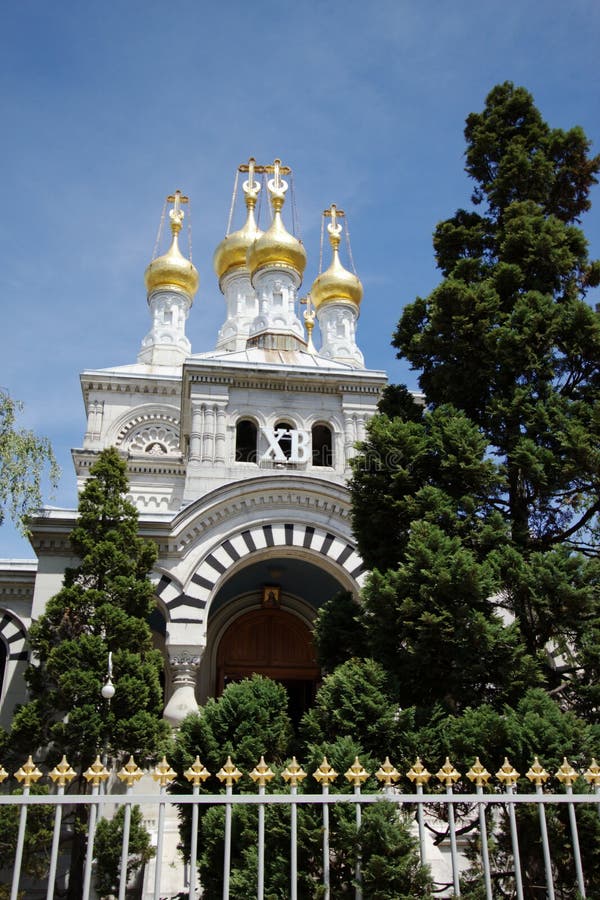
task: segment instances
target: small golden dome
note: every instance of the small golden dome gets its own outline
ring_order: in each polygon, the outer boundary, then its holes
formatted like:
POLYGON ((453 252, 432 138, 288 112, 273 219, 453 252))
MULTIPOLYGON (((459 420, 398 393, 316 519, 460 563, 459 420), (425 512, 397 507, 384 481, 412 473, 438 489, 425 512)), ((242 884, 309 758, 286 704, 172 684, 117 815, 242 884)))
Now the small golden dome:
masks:
POLYGON ((263 233, 257 226, 254 215, 257 192, 246 192, 247 220, 242 228, 226 236, 216 248, 213 259, 213 267, 219 280, 229 271, 235 268, 246 266, 248 249, 263 233))
POLYGON ((275 177, 268 184, 273 212, 273 219, 269 228, 249 247, 247 257, 247 264, 253 276, 259 269, 266 267, 285 266, 292 268, 301 276, 304 271, 307 261, 305 248, 301 242, 286 230, 281 215, 287 189, 287 184, 280 176, 280 161, 276 160, 274 164, 275 177))
POLYGON ((179 207, 180 197, 179 192, 175 193, 175 207, 170 211, 172 238, 171 246, 165 254, 154 259, 148 266, 145 273, 145 284, 149 295, 160 288, 181 290, 193 298, 199 288, 199 275, 191 261, 183 256, 178 245, 178 234, 182 228, 183 213, 179 207))
POLYGON ((339 250, 341 227, 338 223, 328 225, 329 238, 332 248, 332 260, 327 270, 318 276, 314 282, 310 292, 311 300, 316 310, 327 303, 337 301, 347 301, 359 307, 363 296, 363 287, 358 277, 343 267, 339 257, 339 250))

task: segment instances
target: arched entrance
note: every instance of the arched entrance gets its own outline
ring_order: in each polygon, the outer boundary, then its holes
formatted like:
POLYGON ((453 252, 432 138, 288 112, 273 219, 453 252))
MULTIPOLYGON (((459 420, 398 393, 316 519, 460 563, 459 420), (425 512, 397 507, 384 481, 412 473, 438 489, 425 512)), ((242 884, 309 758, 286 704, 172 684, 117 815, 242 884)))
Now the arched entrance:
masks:
POLYGON ((240 680, 254 673, 264 675, 283 684, 288 692, 290 716, 296 723, 312 701, 320 674, 316 658, 311 630, 299 617, 285 610, 265 608, 243 613, 231 623, 221 638, 217 653, 217 671, 216 688, 219 695, 229 682, 240 680))

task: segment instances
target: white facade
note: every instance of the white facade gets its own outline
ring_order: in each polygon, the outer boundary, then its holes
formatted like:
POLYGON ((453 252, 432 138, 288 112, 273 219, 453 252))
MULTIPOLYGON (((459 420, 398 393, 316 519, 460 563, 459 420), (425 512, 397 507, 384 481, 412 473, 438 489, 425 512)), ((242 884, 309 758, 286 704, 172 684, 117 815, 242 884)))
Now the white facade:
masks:
MULTIPOLYGON (((176 246, 183 213, 177 193, 171 215, 173 240, 170 250, 147 268, 146 277, 151 326, 135 363, 116 368, 82 372, 81 381, 87 423, 81 446, 72 452, 80 487, 101 449, 114 444, 128 462, 131 499, 140 513, 140 534, 156 542, 160 553, 154 574, 158 608, 152 622, 157 643, 165 655, 165 716, 174 725, 220 688, 227 661, 219 660, 220 640, 239 618, 264 606, 264 587, 276 587, 280 608, 309 627, 319 606, 337 590, 358 591, 363 571, 351 531, 347 478, 356 440, 361 440, 385 382, 384 372, 366 370, 355 342, 357 311, 344 296, 322 302, 318 316, 325 323, 349 320, 347 330, 327 326, 323 356, 306 339, 297 294, 302 279, 301 246, 291 235, 267 232, 253 242, 255 271, 224 242, 227 271, 218 273, 227 312, 213 351, 192 353, 185 331, 198 276, 176 246)), ((22 676, 27 657, 26 634, 29 623, 43 612, 47 600, 60 589, 65 566, 74 564, 68 538, 77 510, 48 510, 34 522, 32 542, 39 561, 0 565, 0 637, 8 660, 4 677, 0 722, 8 724, 15 701, 24 699, 22 676)), ((274 208, 282 206, 285 191, 276 162, 270 189, 274 208)), ((246 198, 259 190, 251 175, 246 198)))

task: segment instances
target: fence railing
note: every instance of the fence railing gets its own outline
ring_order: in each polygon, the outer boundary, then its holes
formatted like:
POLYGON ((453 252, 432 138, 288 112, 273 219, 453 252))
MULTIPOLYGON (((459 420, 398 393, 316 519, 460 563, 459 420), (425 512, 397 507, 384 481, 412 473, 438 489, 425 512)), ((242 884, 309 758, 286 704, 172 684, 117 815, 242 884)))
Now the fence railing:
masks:
MULTIPOLYGON (((445 822, 443 840, 449 845, 450 877, 446 885, 437 883, 437 896, 461 896, 460 874, 466 862, 459 848, 460 837, 468 831, 477 850, 479 881, 488 900, 497 896, 493 883, 500 875, 504 887, 510 880, 512 895, 521 900, 525 897, 517 811, 524 803, 537 811, 541 860, 545 882, 538 895, 555 900, 555 867, 547 824, 547 808, 566 808, 574 877, 573 886, 581 897, 600 895, 589 893, 578 830, 578 808, 585 806, 600 816, 600 768, 594 759, 585 772, 577 772, 565 758, 554 777, 562 787, 550 791, 551 778, 536 757, 526 776, 535 791, 517 794, 518 773, 506 759, 494 779, 477 758, 467 773, 469 788, 448 758, 434 777, 418 758, 406 775, 416 792, 405 793, 396 785, 402 776, 387 759, 374 774, 381 785, 377 792, 363 793, 362 786, 369 776, 358 759, 344 774, 354 791, 350 794, 330 792, 339 776, 325 758, 313 774, 321 792, 304 794, 300 786, 306 775, 295 758, 277 776, 263 758, 249 774, 258 792, 234 794, 234 787, 243 774, 229 757, 217 776, 224 787, 224 793, 200 793, 201 787, 210 775, 198 758, 183 774, 190 783, 192 793, 173 792, 173 782, 178 775, 164 758, 150 773, 158 793, 140 792, 143 773, 132 758, 117 774, 126 793, 106 793, 105 786, 110 774, 98 757, 84 774, 92 793, 72 794, 66 790, 76 774, 65 759, 48 774, 57 791, 52 794, 31 794, 31 786, 44 777, 31 758, 14 774, 22 789, 21 794, 0 793, 0 809, 12 805, 20 810, 11 880, 11 900, 19 897, 28 814, 39 803, 55 810, 46 889, 47 900, 55 895, 64 807, 87 807, 87 839, 82 898, 91 898, 96 826, 108 807, 124 807, 118 900, 126 897, 131 815, 133 804, 156 809, 156 860, 151 895, 160 900, 164 857, 165 812, 191 806, 190 860, 197 860, 199 808, 225 806, 222 898, 229 899, 232 856, 232 811, 246 804, 257 807, 257 899, 265 900, 265 808, 270 805, 286 806, 289 813, 289 897, 294 900, 298 898, 298 808, 307 805, 320 810, 322 838, 322 872, 323 896, 329 899, 331 888, 330 807, 349 804, 354 807, 357 835, 361 827, 363 807, 387 800, 413 819, 421 862, 427 866, 433 810, 445 822), (507 823, 505 833, 513 864, 499 873, 494 870, 489 849, 490 838, 496 838, 502 822, 507 823), (276 793, 266 786, 278 776, 287 784, 276 793), (432 778, 437 782, 437 793, 424 790, 432 778)), ((187 893, 190 899, 202 896, 195 865, 191 864, 187 893)), ((355 898, 362 899, 361 860, 358 852, 353 881, 355 898)), ((0 765, 0 778, 4 792, 9 787, 8 774, 0 765)), ((564 859, 565 846, 559 848, 564 859)))

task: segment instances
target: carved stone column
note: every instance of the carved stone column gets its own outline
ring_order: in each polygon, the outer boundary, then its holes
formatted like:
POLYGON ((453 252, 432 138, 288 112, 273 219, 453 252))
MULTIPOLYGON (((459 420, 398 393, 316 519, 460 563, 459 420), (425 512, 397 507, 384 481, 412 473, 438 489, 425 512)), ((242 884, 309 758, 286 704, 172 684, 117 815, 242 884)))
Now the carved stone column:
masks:
POLYGON ((193 404, 192 409, 192 418, 190 440, 190 459, 194 461, 200 461, 201 457, 201 446, 203 422, 203 406, 199 404, 193 404))
POLYGON ((163 717, 173 727, 179 727, 184 718, 190 713, 198 711, 198 705, 195 694, 197 670, 201 659, 201 653, 204 648, 197 648, 193 650, 172 648, 170 652, 170 665, 172 676, 172 693, 163 713, 163 717))

